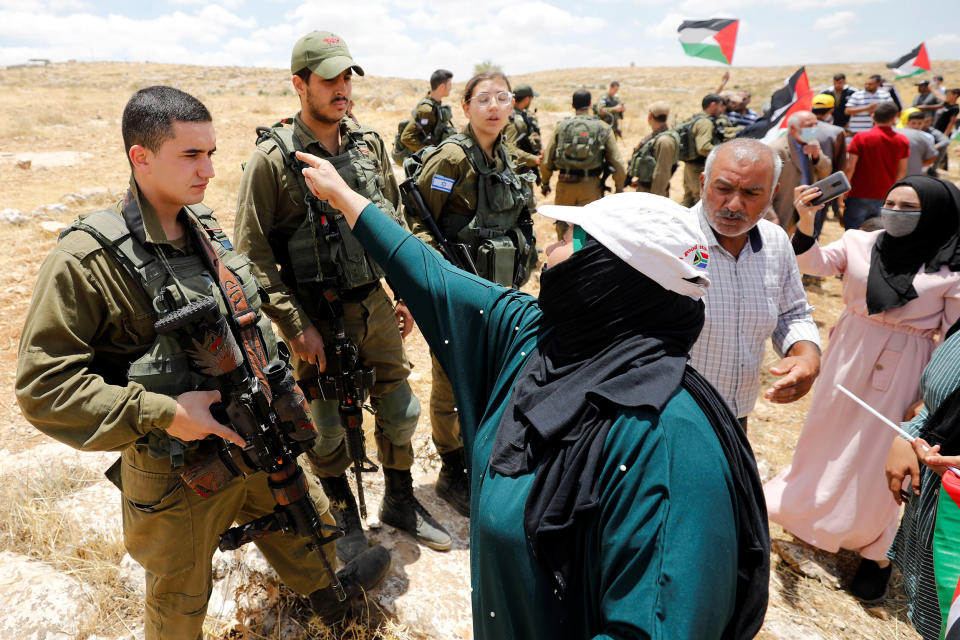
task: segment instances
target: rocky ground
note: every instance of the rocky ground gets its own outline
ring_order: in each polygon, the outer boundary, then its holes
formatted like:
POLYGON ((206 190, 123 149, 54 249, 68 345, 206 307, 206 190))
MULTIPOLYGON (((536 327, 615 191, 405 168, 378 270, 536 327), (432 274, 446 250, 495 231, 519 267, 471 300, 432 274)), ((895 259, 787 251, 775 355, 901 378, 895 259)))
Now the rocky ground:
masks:
MULTIPOLYGON (((212 109, 218 134, 217 173, 206 198, 228 231, 232 229, 240 166, 252 149, 255 125, 269 124, 296 111, 296 101, 283 70, 197 67, 122 63, 68 64, 0 71, 0 233, 0 391, 0 415, 7 427, 0 434, 0 567, 0 638, 106 640, 141 637, 142 570, 123 553, 118 494, 101 474, 117 454, 76 452, 38 433, 21 417, 12 391, 19 335, 40 262, 55 242, 57 233, 79 213, 108 205, 119 196, 129 180, 119 135, 119 115, 132 90, 151 84, 172 84, 197 95, 212 109)), ((341 628, 327 631, 311 621, 297 598, 280 588, 255 550, 218 554, 215 562, 217 582, 209 610, 207 632, 211 638, 471 638, 468 523, 434 496, 432 489, 439 463, 429 439, 429 420, 425 410, 414 439, 418 458, 414 470, 417 497, 451 530, 454 548, 445 554, 416 546, 409 537, 371 521, 370 538, 392 550, 394 564, 385 583, 371 594, 370 614, 341 628)), ((774 526, 772 532, 777 547, 771 577, 771 605, 760 638, 767 640, 880 638, 918 638, 905 615, 905 602, 895 585, 884 607, 864 608, 842 590, 856 566, 855 557, 814 552, 774 526)), ((720 74, 714 67, 661 69, 638 68, 561 70, 514 78, 532 83, 541 94, 535 104, 546 133, 568 112, 569 94, 584 85, 598 96, 610 79, 621 80, 628 110, 621 150, 626 155, 647 131, 643 105, 660 98, 669 101, 680 119, 696 111, 700 96, 716 88, 720 74)), ((764 479, 788 465, 809 401, 777 407, 761 399, 751 419, 750 435, 764 479)), ((359 120, 380 130, 390 144, 397 125, 428 86, 423 81, 369 77, 356 80, 354 94, 359 120)), ((751 89, 756 106, 794 70, 787 68, 735 68, 731 86, 751 89)), ((825 338, 841 308, 839 280, 830 279, 808 291, 825 338)), ((430 384, 429 355, 417 331, 407 341, 414 390, 426 405, 430 384)), ((824 86, 835 71, 843 69, 855 86, 883 65, 834 65, 808 68, 812 85, 824 86)), ((382 478, 371 473, 364 481, 372 513, 382 496, 382 478)), ((536 220, 541 247, 551 241, 550 224, 536 220)), ((937 68, 948 77, 960 76, 960 62, 946 62, 937 68)), ((828 221, 826 236, 839 237, 839 225, 828 221)), ((536 277, 526 287, 534 294, 540 288, 536 277)), ((913 88, 905 81, 900 92, 912 97, 913 88)), ((675 198, 680 194, 679 171, 674 182, 675 198)), ((777 362, 771 349, 766 364, 777 362)))

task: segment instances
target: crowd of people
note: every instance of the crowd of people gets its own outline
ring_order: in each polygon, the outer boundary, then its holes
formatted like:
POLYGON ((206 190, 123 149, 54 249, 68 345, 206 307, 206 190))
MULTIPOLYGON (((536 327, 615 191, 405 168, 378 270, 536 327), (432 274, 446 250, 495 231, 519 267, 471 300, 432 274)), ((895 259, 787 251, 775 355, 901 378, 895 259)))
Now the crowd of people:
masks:
POLYGON ((539 93, 495 70, 473 75, 459 100, 466 126, 453 125, 452 72, 440 68, 389 146, 351 113, 352 76, 365 74, 339 35, 317 30, 294 44, 290 70, 300 109, 295 116, 263 129, 241 178, 233 243, 202 203, 216 142, 212 116, 197 99, 172 87, 137 90, 123 111, 122 132, 131 174, 127 195, 115 208, 80 217, 63 235, 41 268, 21 339, 15 391, 24 414, 38 429, 78 449, 123 452, 111 474, 123 496, 124 543, 146 572, 146 639, 201 638, 217 538, 235 522, 265 522, 291 495, 275 473, 244 466, 256 448, 217 409, 227 378, 197 363, 197 353, 220 344, 175 339, 158 327, 209 299, 245 349, 244 365, 271 397, 280 390, 265 360, 288 361, 313 437, 302 438, 318 529, 334 533, 309 546, 289 521, 275 533, 250 536, 289 587, 305 595, 325 624, 339 623, 389 571, 390 554, 365 536, 363 484, 352 486, 347 474, 360 463, 350 433, 359 409, 344 388, 369 396, 376 413, 373 437, 385 485, 379 519, 437 552, 452 547, 449 533, 414 495, 411 440, 421 415, 403 342, 417 324, 430 347, 433 372, 428 414, 441 464, 435 492, 470 521, 472 603, 475 638, 752 638, 764 622, 770 566, 769 518, 803 541, 830 552, 848 548, 863 557, 849 590, 866 603, 883 601, 894 562, 901 567, 915 625, 925 640, 938 638, 944 619, 929 555, 939 473, 959 454, 953 432, 960 366, 955 356, 960 305, 960 189, 940 176, 957 119, 959 90, 922 79, 911 107, 878 75, 854 91, 843 75, 787 119, 784 134, 767 143, 745 135, 768 117, 749 109, 750 93, 726 90, 729 73, 693 117, 669 127, 670 104, 654 101, 645 110, 650 130, 625 163, 619 147, 625 110, 616 80, 596 102, 587 88, 572 92, 570 116, 543 132, 531 106, 539 93), (813 389, 812 403, 789 466, 763 486, 747 435, 749 417, 760 395, 775 403, 794 403, 813 389), (804 289, 805 281, 841 275, 844 307, 825 350, 804 289), (837 390, 839 383, 937 448, 900 440, 837 390), (229 471, 210 496, 197 495, 187 481, 198 467, 229 471), (557 241, 538 251, 532 216, 535 211, 555 221, 557 241), (760 391, 766 340, 778 354, 773 385, 760 391), (830 210, 847 229, 839 240, 821 246, 820 235, 830 210), (825 179, 841 171, 851 189, 824 203, 825 179), (682 162, 682 203, 669 199, 670 181, 682 162), (519 290, 542 267, 537 298, 519 290), (905 479, 915 488, 900 523, 905 479))

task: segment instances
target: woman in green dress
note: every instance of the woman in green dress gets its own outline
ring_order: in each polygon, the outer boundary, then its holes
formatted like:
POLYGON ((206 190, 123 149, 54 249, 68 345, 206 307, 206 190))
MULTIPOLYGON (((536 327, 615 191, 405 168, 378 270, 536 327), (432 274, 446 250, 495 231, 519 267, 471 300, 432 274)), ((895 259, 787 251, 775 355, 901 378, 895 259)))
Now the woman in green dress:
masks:
POLYGON ((766 610, 769 569, 769 541, 762 489, 751 450, 734 417, 711 385, 685 363, 704 320, 706 243, 696 221, 680 205, 651 194, 619 193, 582 208, 557 207, 553 215, 575 224, 573 255, 542 274, 540 299, 460 271, 388 219, 366 199, 349 190, 328 163, 308 155, 299 156, 312 167, 303 171, 315 194, 343 212, 354 233, 391 278, 454 386, 471 479, 471 570, 474 637, 480 640, 504 639, 753 638, 766 610))

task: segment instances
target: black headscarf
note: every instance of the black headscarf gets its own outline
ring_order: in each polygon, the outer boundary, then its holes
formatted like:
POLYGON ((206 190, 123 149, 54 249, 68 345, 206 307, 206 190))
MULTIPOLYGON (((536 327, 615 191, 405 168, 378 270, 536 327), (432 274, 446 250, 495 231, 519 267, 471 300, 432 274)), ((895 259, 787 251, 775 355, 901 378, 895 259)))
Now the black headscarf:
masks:
POLYGON ((491 470, 512 477, 537 469, 525 507, 524 524, 532 552, 554 584, 558 597, 564 598, 571 584, 581 581, 574 550, 580 526, 599 505, 598 475, 603 465, 602 451, 610 428, 623 408, 649 407, 659 412, 689 377, 698 391, 691 391, 711 421, 729 461, 737 493, 739 552, 737 610, 724 638, 751 638, 759 629, 766 608, 769 565, 769 541, 762 489, 751 450, 734 417, 714 389, 686 364, 689 351, 699 335, 704 319, 703 303, 669 291, 636 270, 590 237, 583 247, 564 262, 545 271, 541 279, 540 306, 544 315, 544 328, 537 347, 518 378, 498 430, 491 457, 491 470))
POLYGON ((953 271, 960 271, 960 244, 958 234, 960 227, 960 189, 948 181, 924 176, 910 176, 896 183, 890 190, 903 185, 912 187, 918 194, 922 212, 916 229, 905 237, 893 237, 886 233, 880 234, 872 250, 867 286, 866 300, 869 315, 902 306, 918 296, 912 282, 919 269, 925 265, 926 273, 936 272, 945 264, 953 271))

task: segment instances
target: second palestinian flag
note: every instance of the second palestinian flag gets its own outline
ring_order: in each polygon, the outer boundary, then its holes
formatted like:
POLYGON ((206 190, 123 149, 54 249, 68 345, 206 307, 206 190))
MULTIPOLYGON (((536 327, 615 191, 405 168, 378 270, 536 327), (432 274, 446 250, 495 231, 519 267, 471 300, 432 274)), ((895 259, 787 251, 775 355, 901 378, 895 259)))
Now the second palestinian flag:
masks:
POLYGON ((922 43, 908 53, 894 61, 887 64, 888 68, 893 69, 896 74, 896 79, 904 78, 916 75, 930 70, 931 66, 928 54, 924 43, 922 43))
POLYGON ((678 30, 680 42, 686 54, 690 56, 710 59, 730 65, 733 57, 739 21, 735 19, 711 19, 707 20, 691 20, 683 21, 678 30))
POLYGON ((943 474, 937 510, 933 540, 933 554, 934 574, 943 621, 942 636, 946 640, 960 640, 960 572, 960 552, 957 545, 960 540, 960 479, 949 471, 943 474))

